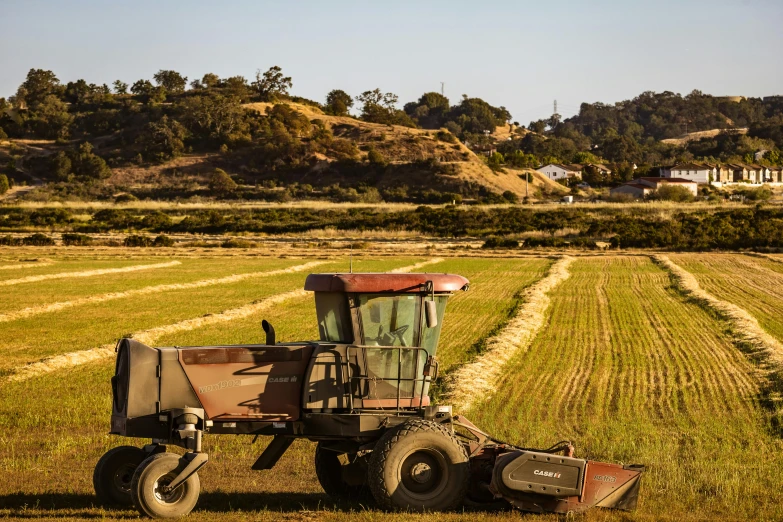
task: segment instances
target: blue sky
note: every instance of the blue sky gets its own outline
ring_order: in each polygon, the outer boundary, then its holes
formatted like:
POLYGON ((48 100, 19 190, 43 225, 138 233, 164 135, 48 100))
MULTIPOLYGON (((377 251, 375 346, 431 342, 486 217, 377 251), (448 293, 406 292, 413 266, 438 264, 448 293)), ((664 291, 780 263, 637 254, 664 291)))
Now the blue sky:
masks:
POLYGON ((494 104, 506 106, 521 124, 550 115, 555 98, 564 117, 574 114, 582 101, 614 103, 648 90, 687 93, 696 88, 710 94, 759 96, 783 93, 783 0, 713 0, 499 1, 285 1, 86 1, 0 0, 0 97, 12 95, 30 68, 52 69, 64 83, 81 77, 94 84, 150 78, 158 69, 174 69, 193 79, 211 71, 222 77, 241 74, 251 80, 257 70, 279 64, 294 81, 293 94, 322 101, 328 91, 338 87, 354 95, 376 87, 398 94, 401 105, 445 84, 445 92, 454 104, 464 94, 481 97, 494 104))

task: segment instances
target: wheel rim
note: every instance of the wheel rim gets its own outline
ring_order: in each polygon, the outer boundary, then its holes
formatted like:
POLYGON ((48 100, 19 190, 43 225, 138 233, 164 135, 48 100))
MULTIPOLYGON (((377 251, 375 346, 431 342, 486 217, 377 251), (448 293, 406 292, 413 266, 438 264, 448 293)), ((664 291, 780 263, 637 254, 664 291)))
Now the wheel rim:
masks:
POLYGON ((135 464, 126 463, 118 468, 114 474, 113 479, 113 483, 116 489, 125 493, 130 493, 131 484, 133 475, 136 468, 135 464))
POLYGON ((448 466, 446 460, 440 452, 428 449, 419 449, 408 453, 403 459, 399 471, 400 483, 410 496, 422 500, 427 500, 437 496, 445 489, 448 477, 448 466))
POLYGON ((175 477, 175 474, 170 473, 159 478, 155 483, 153 487, 153 496, 158 503, 165 505, 177 503, 184 496, 187 485, 182 483, 176 490, 166 492, 164 488, 171 483, 175 477))

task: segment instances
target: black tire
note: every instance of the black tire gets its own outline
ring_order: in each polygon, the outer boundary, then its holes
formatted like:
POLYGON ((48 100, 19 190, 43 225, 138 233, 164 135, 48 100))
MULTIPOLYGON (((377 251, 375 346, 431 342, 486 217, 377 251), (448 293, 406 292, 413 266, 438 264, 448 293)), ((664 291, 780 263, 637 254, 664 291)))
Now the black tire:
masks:
POLYGON ((370 494, 366 481, 367 474, 365 458, 361 458, 354 463, 345 465, 341 462, 339 453, 324 448, 319 441, 315 453, 315 469, 318 480, 325 492, 334 500, 349 500, 353 501, 366 499, 370 494), (353 478, 352 483, 347 482, 344 474, 350 474, 353 478), (357 484, 357 479, 362 482, 357 484))
POLYGON ((463 502, 468 488, 470 476, 469 459, 464 447, 450 431, 436 423, 416 418, 386 432, 378 442, 369 462, 368 482, 374 498, 382 508, 391 510, 442 511, 454 509, 463 502))
POLYGON ((133 476, 136 469, 145 459, 147 455, 142 449, 131 446, 120 446, 110 450, 101 457, 94 468, 93 479, 93 484, 96 495, 101 503, 107 505, 132 506, 131 485, 133 476))
POLYGON ((137 469, 133 477, 131 491, 134 505, 141 514, 154 518, 177 518, 188 514, 195 506, 199 497, 200 483, 197 473, 192 474, 180 487, 168 494, 161 492, 159 488, 171 482, 178 473, 180 456, 170 453, 159 453, 145 459, 137 469))

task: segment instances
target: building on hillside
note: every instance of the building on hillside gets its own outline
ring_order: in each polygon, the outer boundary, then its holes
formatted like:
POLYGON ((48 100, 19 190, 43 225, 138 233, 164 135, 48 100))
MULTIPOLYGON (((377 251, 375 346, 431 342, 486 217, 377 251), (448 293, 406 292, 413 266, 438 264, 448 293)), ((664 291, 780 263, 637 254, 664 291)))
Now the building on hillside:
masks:
POLYGON ((697 193, 697 182, 693 180, 680 178, 649 177, 642 177, 635 180, 638 183, 652 187, 655 190, 665 185, 674 185, 681 186, 687 189, 695 196, 697 193))
POLYGON ((648 185, 635 182, 628 182, 624 184, 610 189, 610 195, 614 196, 622 194, 627 194, 637 198, 643 199, 652 193, 655 189, 648 185))
POLYGON ((550 179, 555 180, 574 178, 582 179, 582 167, 579 165, 553 164, 549 164, 538 168, 535 170, 550 179))
POLYGON ((612 174, 612 170, 607 166, 603 164, 597 163, 593 164, 592 163, 583 166, 582 170, 589 168, 593 168, 600 174, 604 176, 609 176, 612 174))
POLYGON ((665 167, 661 169, 661 176, 667 178, 677 178, 690 180, 699 183, 709 183, 716 180, 716 175, 715 168, 705 164, 691 163, 684 163, 669 167, 665 167))
POLYGON ((768 176, 768 182, 773 183, 783 183, 783 167, 769 167, 768 170, 769 171, 768 176))
POLYGON ((626 183, 610 190, 610 194, 630 194, 636 197, 644 198, 663 186, 668 185, 674 185, 683 187, 689 190, 695 196, 697 193, 698 183, 692 180, 679 178, 655 177, 642 177, 626 183))

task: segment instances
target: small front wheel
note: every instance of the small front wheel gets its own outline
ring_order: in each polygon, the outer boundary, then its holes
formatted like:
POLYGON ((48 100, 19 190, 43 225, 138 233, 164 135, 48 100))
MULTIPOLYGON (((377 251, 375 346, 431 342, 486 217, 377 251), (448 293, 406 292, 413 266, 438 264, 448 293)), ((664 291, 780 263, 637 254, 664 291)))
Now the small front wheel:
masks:
POLYGON ((101 457, 95 467, 93 477, 93 483, 96 494, 101 503, 109 505, 130 506, 134 504, 131 495, 131 483, 135 470, 145 459, 147 454, 141 449, 133 446, 120 446, 110 450, 101 457))
POLYGON ((179 472, 180 459, 178 455, 170 453, 159 453, 151 456, 141 463, 133 476, 131 490, 134 505, 141 514, 154 518, 176 518, 188 514, 195 506, 199 497, 200 483, 197 473, 193 474, 175 490, 169 492, 166 487, 175 479, 179 472))

